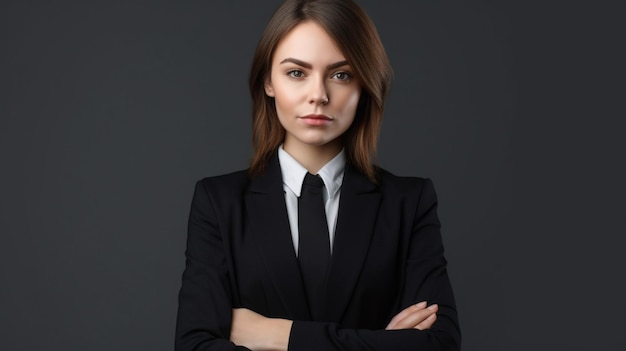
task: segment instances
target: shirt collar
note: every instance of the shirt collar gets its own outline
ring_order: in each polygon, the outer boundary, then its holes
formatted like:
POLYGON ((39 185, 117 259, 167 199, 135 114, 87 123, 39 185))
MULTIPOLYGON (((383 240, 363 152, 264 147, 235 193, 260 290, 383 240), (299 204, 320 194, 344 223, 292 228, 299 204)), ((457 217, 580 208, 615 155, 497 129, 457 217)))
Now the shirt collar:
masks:
MULTIPOLYGON (((278 149, 278 156, 282 174, 283 182, 298 198, 301 193, 302 184, 308 171, 303 166, 284 150, 282 144, 278 149)), ((327 198, 333 197, 340 189, 342 184, 345 166, 345 153, 343 149, 337 155, 319 170, 318 174, 324 182, 327 198)))

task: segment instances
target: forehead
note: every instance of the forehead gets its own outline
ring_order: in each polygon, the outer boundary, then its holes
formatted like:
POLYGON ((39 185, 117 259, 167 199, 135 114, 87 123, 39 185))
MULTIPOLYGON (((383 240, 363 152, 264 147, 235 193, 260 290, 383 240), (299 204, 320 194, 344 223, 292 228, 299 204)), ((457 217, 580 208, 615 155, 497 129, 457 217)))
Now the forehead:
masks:
POLYGON ((316 63, 325 65, 340 61, 345 60, 345 57, 337 44, 323 28, 318 24, 312 21, 307 21, 299 24, 289 31, 279 42, 274 53, 273 64, 278 63, 288 57, 299 59, 315 65, 316 63))

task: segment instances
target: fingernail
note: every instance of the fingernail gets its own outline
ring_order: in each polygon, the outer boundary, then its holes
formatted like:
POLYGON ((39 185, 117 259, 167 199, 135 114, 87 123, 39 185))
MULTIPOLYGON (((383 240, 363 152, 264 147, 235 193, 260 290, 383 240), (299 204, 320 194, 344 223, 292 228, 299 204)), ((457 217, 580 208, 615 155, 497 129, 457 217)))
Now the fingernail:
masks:
POLYGON ((426 309, 433 310, 437 309, 438 305, 436 304, 434 304, 430 306, 426 309))
POLYGON ((423 301, 415 305, 417 307, 425 307, 427 303, 426 301, 423 301))

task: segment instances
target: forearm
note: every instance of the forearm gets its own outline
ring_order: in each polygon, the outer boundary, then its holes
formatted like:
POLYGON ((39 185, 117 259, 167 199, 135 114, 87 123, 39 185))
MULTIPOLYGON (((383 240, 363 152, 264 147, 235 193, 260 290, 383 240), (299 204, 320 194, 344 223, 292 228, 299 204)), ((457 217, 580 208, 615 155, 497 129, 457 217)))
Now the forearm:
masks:
POLYGON ((290 334, 293 322, 290 320, 278 318, 267 318, 251 310, 243 308, 233 309, 233 312, 230 339, 234 344, 244 346, 255 351, 285 351, 288 349, 290 334))
POLYGON ((459 341, 460 337, 454 330, 452 323, 448 323, 445 318, 438 318, 437 328, 423 331, 414 329, 390 330, 376 330, 343 328, 336 324, 315 322, 295 321, 291 329, 289 344, 289 351, 315 351, 319 350, 338 351, 363 350, 385 351, 390 350, 399 351, 432 350, 445 351, 455 351, 460 349, 459 341))
POLYGON ((268 332, 267 343, 267 350, 286 351, 288 349, 291 330, 294 321, 283 319, 270 319, 270 323, 266 329, 264 329, 268 332))
MULTIPOLYGON (((405 329, 387 330, 372 330, 366 329, 344 328, 337 324, 332 323, 297 321, 275 318, 268 318, 248 309, 241 308, 233 310, 233 322, 231 334, 231 341, 238 345, 242 345, 254 351, 309 351, 326 350, 330 351, 371 350, 387 351, 391 349, 400 351, 429 350, 458 350, 460 337, 454 323, 446 316, 440 317, 435 325, 427 323, 428 317, 434 313, 424 315, 415 320, 416 326, 412 325, 405 329), (434 326, 433 330, 419 330, 418 325, 424 326, 423 322, 429 327, 434 326)), ((410 308, 404 311, 415 312, 410 308)))

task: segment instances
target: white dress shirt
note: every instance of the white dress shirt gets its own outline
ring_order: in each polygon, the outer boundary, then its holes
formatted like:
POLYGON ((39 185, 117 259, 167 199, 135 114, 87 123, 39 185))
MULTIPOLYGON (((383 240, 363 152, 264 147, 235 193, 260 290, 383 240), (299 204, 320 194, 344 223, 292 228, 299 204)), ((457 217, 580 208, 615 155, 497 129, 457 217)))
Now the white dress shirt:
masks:
MULTIPOLYGON (((309 171, 284 150, 281 144, 278 150, 278 155, 283 181, 286 205, 294 249, 297 256, 299 244, 298 217, 298 199, 301 194, 301 190, 305 175, 309 171)), ((339 204, 340 192, 344 174, 345 162, 345 154, 343 150, 319 170, 318 174, 322 179, 324 183, 323 200, 324 200, 331 250, 331 254, 333 245, 339 204)))

